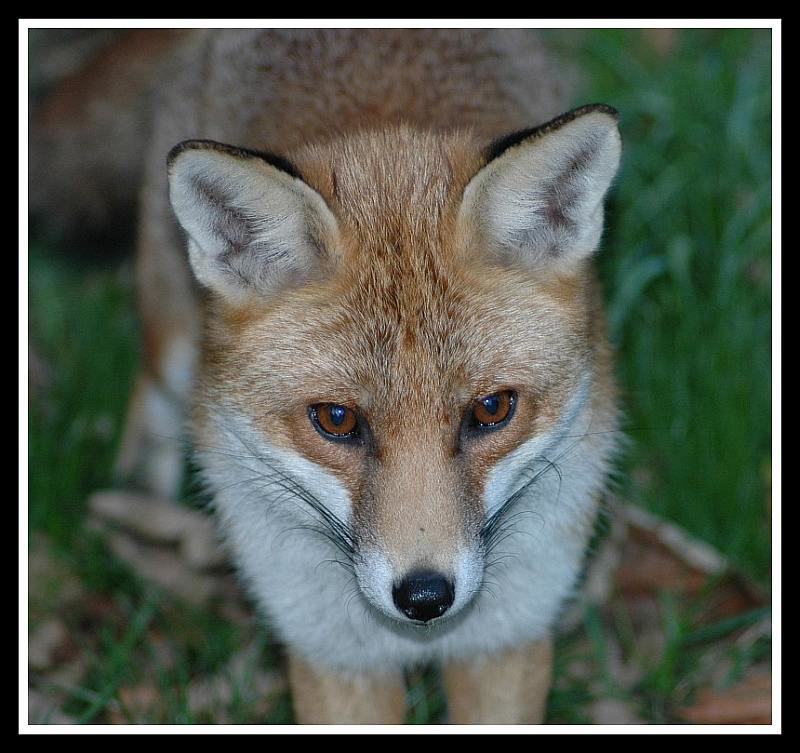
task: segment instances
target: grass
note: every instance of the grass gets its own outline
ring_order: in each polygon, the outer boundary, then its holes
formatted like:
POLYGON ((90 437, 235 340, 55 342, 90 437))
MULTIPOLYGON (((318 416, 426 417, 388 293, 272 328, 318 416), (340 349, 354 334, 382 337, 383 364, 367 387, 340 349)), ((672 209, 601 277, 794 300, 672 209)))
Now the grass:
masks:
POLYGON ((29 258, 29 328, 33 343, 48 366, 47 383, 29 405, 29 521, 31 530, 44 530, 59 546, 68 547, 73 544, 75 531, 84 516, 87 491, 109 483, 111 468, 137 361, 136 328, 129 275, 103 269, 87 271, 75 268, 66 261, 47 256, 41 248, 31 248, 29 258))
MULTIPOLYGON (((745 572, 767 585, 770 572, 771 301, 770 44, 769 31, 707 30, 683 32, 672 51, 661 57, 637 31, 603 30, 549 36, 584 71, 583 90, 575 102, 606 101, 619 109, 625 150, 623 164, 608 207, 607 229, 598 263, 605 286, 612 339, 616 346, 630 446, 620 468, 620 494, 670 519, 719 548, 745 572)), ((161 696, 160 723, 191 723, 214 720, 192 717, 184 692, 190 677, 220 671, 249 633, 221 617, 171 605, 117 561, 84 527, 87 493, 111 483, 111 467, 138 356, 130 267, 82 267, 35 240, 28 257, 30 340, 50 370, 46 385, 35 390, 29 404, 29 527, 32 536, 44 535, 66 571, 73 571, 86 590, 107 597, 115 619, 95 625, 91 640, 77 648, 90 658, 89 669, 62 708, 83 723, 135 718, 119 689, 149 673, 161 696), (155 633, 170 644, 172 660, 165 663, 151 645, 155 633)), ((692 694, 694 674, 713 639, 738 625, 698 626, 693 609, 665 593, 659 607, 666 641, 656 662, 643 660, 637 683, 621 687, 610 671, 612 636, 631 657, 637 653, 624 619, 590 611, 579 635, 560 640, 548 720, 571 724, 588 721, 587 705, 600 694, 634 698, 645 721, 672 720, 674 708, 692 694), (587 662, 589 676, 573 678, 567 669, 576 662, 587 662)), ((414 676, 409 721, 420 724, 439 718, 444 708, 435 673, 414 676)), ((768 638, 731 650, 731 680, 769 653, 768 638)), ((243 692, 228 708, 229 719, 245 723, 264 721, 261 709, 243 692)), ((275 722, 292 720, 291 702, 284 694, 265 719, 275 722)), ((278 658, 264 636, 264 666, 274 666, 278 658)), ((47 606, 31 605, 32 624, 46 617, 47 606)), ((86 626, 75 624, 76 635, 88 635, 86 626)))
POLYGON ((621 29, 589 33, 572 52, 581 68, 590 72, 583 99, 609 102, 620 111, 625 155, 608 210, 607 230, 599 263, 607 294, 611 336, 619 354, 619 371, 632 446, 623 471, 625 496, 678 523, 719 548, 754 576, 766 581, 770 567, 768 498, 771 439, 771 52, 769 30, 703 30, 684 33, 666 59, 658 56, 639 35, 621 29))

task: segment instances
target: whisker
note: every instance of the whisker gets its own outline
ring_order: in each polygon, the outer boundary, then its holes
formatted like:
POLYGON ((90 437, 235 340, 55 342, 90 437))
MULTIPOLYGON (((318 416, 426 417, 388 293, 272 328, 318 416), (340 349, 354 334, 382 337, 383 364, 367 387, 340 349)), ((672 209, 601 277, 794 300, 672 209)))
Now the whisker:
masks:
POLYGON ((248 497, 252 494, 257 493, 270 498, 271 505, 292 503, 302 512, 312 517, 314 523, 298 524, 286 530, 301 530, 313 532, 332 544, 335 548, 345 556, 345 561, 335 558, 331 560, 348 569, 352 568, 356 550, 356 542, 350 527, 343 521, 309 490, 263 455, 254 451, 244 437, 219 416, 231 436, 235 437, 248 454, 237 453, 206 447, 202 451, 210 451, 242 461, 238 464, 254 475, 228 486, 232 488, 241 483, 250 486, 248 497), (247 461, 255 461, 259 467, 255 468, 247 461), (274 490, 281 490, 277 495, 274 490))
POLYGON ((525 480, 513 493, 509 495, 485 522, 480 532, 480 537, 483 542, 484 550, 487 559, 486 570, 490 569, 500 560, 490 557, 499 545, 511 536, 524 531, 514 525, 518 521, 520 514, 528 512, 535 514, 535 510, 517 510, 512 516, 511 511, 519 501, 525 498, 546 473, 554 472, 558 478, 558 486, 556 494, 556 504, 560 498, 564 478, 562 469, 559 463, 573 453, 583 439, 593 435, 617 432, 590 432, 594 416, 590 416, 586 431, 572 435, 564 435, 558 440, 576 439, 562 450, 555 459, 551 459, 542 454, 535 457, 531 466, 519 477, 525 480), (537 466, 543 463, 543 467, 537 466))

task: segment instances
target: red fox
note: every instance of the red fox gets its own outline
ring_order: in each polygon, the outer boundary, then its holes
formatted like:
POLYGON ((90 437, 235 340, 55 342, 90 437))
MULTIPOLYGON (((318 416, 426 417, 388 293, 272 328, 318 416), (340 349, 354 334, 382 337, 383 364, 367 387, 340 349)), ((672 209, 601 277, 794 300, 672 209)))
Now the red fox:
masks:
POLYGON ((603 201, 618 167, 621 147, 616 110, 602 103, 566 110, 563 79, 531 31, 519 30, 201 30, 186 35, 158 90, 140 200, 137 271, 146 358, 132 400, 119 466, 160 494, 175 495, 183 468, 175 438, 188 406, 196 459, 243 582, 288 651, 294 706, 299 723, 402 723, 405 716, 404 670, 428 662, 441 664, 450 724, 527 724, 543 722, 552 666, 551 630, 560 608, 575 586, 616 446, 617 406, 601 301, 591 262, 603 229, 603 201))

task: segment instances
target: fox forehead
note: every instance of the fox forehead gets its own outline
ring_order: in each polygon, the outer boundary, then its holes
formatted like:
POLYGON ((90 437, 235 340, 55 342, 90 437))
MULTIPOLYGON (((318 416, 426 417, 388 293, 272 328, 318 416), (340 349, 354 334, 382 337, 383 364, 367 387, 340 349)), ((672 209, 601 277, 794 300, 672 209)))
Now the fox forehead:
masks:
POLYGON ((367 257, 359 270, 342 270, 332 279, 289 292, 272 304, 233 309, 219 306, 212 318, 206 350, 209 367, 218 371, 210 382, 252 412, 275 416, 298 405, 332 401, 358 407, 388 427, 393 418, 408 415, 409 406, 445 423, 475 398, 502 388, 530 389, 545 413, 551 400, 553 413, 576 380, 591 350, 591 331, 584 282, 580 277, 571 280, 535 279, 523 271, 478 265, 476 269, 434 260, 427 269, 397 266, 392 274, 380 274, 367 257))
POLYGON ((482 146, 468 130, 433 133, 406 125, 398 125, 393 127, 355 132, 323 144, 309 145, 289 156, 306 181, 322 194, 344 226, 357 249, 369 247, 373 255, 384 252, 396 261, 414 261, 414 254, 396 253, 405 247, 419 249, 437 240, 450 225, 451 216, 466 185, 481 163, 482 146))

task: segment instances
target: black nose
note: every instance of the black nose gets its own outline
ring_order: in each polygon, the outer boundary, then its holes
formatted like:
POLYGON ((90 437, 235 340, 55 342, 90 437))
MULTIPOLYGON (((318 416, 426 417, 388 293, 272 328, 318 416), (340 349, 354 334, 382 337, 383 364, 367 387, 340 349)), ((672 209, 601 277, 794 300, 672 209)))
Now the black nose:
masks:
POLYGON ((454 588, 452 583, 441 574, 429 571, 418 571, 410 574, 397 585, 393 587, 393 600, 398 609, 410 619, 425 622, 431 620, 444 614, 454 601, 454 588))

